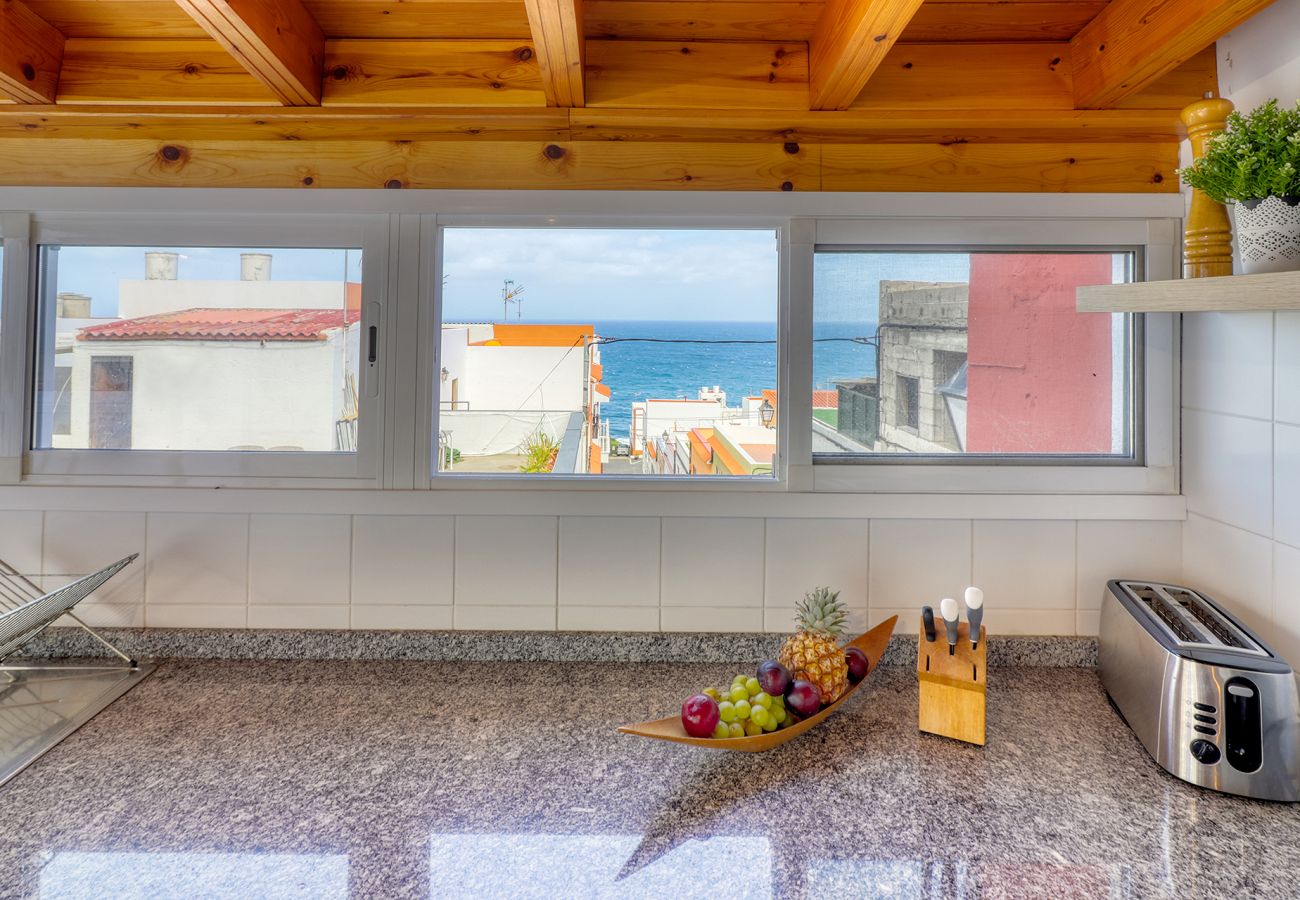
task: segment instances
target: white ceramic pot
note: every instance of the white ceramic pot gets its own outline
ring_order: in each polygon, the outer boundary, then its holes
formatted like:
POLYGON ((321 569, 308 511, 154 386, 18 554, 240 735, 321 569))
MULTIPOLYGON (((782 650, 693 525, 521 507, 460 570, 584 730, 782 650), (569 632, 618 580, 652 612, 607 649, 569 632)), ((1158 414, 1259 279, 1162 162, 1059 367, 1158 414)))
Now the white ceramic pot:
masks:
POLYGON ((1263 200, 1248 203, 1234 202, 1236 242, 1241 271, 1245 274, 1254 274, 1300 270, 1300 197, 1269 197, 1263 200))

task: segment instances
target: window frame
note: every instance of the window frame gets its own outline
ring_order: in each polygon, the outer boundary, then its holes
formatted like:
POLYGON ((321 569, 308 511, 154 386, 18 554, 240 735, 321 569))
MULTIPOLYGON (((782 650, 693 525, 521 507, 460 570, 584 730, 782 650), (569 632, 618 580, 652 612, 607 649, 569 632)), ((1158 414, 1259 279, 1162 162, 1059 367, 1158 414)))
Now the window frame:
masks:
POLYGON ((259 486, 378 486, 381 480, 384 439, 384 377, 388 362, 384 347, 389 256, 387 216, 375 215, 317 217, 297 214, 222 214, 198 216, 169 213, 144 215, 72 214, 35 215, 28 240, 27 281, 29 320, 26 324, 29 353, 24 370, 22 446, 24 483, 259 486), (151 247, 327 249, 358 248, 362 251, 362 347, 370 328, 376 328, 378 352, 374 363, 360 363, 358 450, 354 453, 271 451, 135 450, 36 448, 36 381, 40 355, 40 248, 45 245, 65 246, 151 247))
POLYGON ((0 399, 0 484, 15 484, 22 480, 24 449, 23 412, 25 405, 27 322, 26 294, 30 244, 31 218, 26 212, 0 213, 0 237, 4 250, 0 263, 4 266, 0 278, 0 399))
MULTIPOLYGON (((1149 314, 1133 317, 1133 395, 1130 399, 1133 435, 1132 456, 982 456, 810 454, 805 459, 814 492, 926 493, 1178 493, 1177 448, 1178 319, 1174 314, 1149 314)), ((814 222, 815 240, 804 247, 810 270, 817 249, 853 252, 1014 252, 1133 252, 1135 281, 1175 278, 1179 236, 1175 223, 1167 219, 988 218, 964 217, 865 218, 857 219, 819 219, 814 222)), ((812 321, 812 284, 808 284, 808 306, 800 311, 812 321)), ((811 429, 811 403, 798 427, 811 429)), ((811 386, 811 342, 806 363, 811 386)))
POLYGON ((569 214, 492 215, 453 213, 424 216, 422 240, 430 274, 421 291, 421 334, 429 333, 433 339, 421 342, 417 436, 417 458, 428 473, 419 473, 419 487, 434 490, 538 489, 543 490, 696 490, 757 492, 788 491, 791 428, 784 416, 777 417, 777 446, 771 475, 739 476, 695 475, 487 474, 464 474, 437 471, 436 440, 439 415, 433 384, 434 373, 440 370, 443 279, 443 235, 448 228, 520 229, 717 230, 773 232, 776 242, 777 268, 776 317, 777 335, 775 347, 778 396, 788 396, 789 356, 795 338, 790 332, 790 220, 782 216, 728 216, 569 214))

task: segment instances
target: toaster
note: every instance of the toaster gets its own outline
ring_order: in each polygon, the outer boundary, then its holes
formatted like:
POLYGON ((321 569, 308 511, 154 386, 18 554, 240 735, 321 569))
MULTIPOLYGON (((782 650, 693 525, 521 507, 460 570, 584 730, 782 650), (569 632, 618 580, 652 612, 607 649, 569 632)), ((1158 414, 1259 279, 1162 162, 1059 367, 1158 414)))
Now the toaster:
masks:
POLYGON ((1126 722, 1158 764, 1179 779, 1210 789, 1258 799, 1293 802, 1300 800, 1300 697, 1293 668, 1226 610, 1205 595, 1189 588, 1148 581, 1109 580, 1102 602, 1099 636, 1099 669, 1104 688, 1126 722))

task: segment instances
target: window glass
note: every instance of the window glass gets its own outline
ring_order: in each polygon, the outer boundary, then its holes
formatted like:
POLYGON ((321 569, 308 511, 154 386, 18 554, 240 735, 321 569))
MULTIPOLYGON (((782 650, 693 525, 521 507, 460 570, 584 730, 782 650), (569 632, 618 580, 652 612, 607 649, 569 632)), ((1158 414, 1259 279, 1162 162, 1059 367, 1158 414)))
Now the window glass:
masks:
POLYGON ((40 252, 40 327, 34 431, 36 447, 117 450, 354 452, 357 440, 361 331, 360 249, 270 249, 43 246, 40 252))
POLYGON ((446 474, 524 474, 772 477, 776 458, 777 382, 778 241, 773 230, 447 228, 443 233, 443 307, 437 376, 438 406, 435 469, 446 474))
POLYGON ((813 452, 821 458, 871 455, 1132 456, 1133 324, 1131 316, 1075 311, 1076 287, 1130 281, 1134 263, 1132 253, 1088 252, 874 252, 819 250, 815 256, 813 452))

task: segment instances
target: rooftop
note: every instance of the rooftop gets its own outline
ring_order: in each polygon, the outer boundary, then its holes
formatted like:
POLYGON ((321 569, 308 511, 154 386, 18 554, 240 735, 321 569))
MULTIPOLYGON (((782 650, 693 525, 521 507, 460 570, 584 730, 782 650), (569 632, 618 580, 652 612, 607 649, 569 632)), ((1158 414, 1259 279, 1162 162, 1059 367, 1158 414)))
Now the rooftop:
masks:
POLYGON ((240 342, 273 341, 284 342, 323 341, 328 333, 359 321, 355 310, 327 309, 232 309, 197 308, 167 313, 120 320, 81 329, 76 338, 81 341, 201 340, 240 342))

